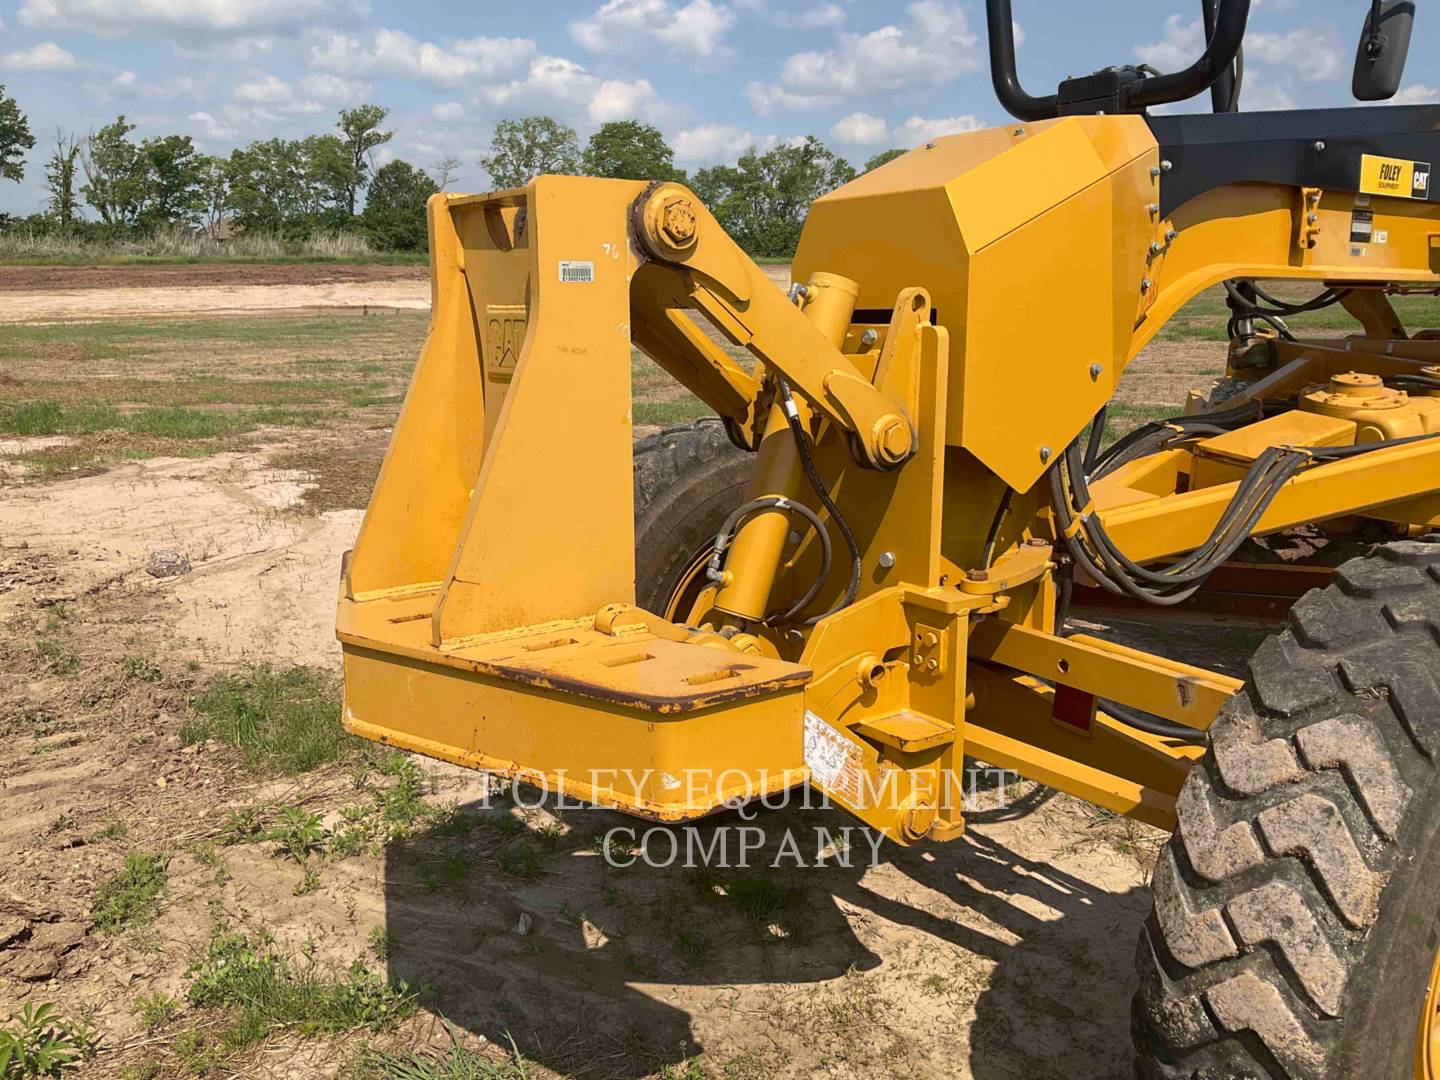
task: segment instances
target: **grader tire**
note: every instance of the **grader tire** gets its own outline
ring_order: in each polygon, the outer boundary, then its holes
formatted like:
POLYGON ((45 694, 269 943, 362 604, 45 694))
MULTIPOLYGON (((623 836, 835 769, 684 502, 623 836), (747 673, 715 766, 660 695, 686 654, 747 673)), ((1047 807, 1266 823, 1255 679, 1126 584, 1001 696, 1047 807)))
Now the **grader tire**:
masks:
POLYGON ((1254 656, 1246 689, 1225 706, 1214 725, 1211 747, 1188 778, 1178 800, 1179 826, 1162 853, 1153 876, 1154 907, 1138 946, 1139 985, 1131 1016, 1141 1078, 1413 1078, 1421 1016, 1436 1006, 1430 978, 1440 940, 1440 793, 1436 766, 1440 732, 1440 536, 1392 544, 1338 567, 1333 583, 1296 603, 1287 629, 1264 643, 1254 656))
POLYGON ((754 463, 750 455, 733 446, 720 420, 709 418, 670 428, 636 442, 634 449, 634 499, 636 546, 636 584, 638 605, 663 616, 679 595, 673 618, 682 621, 690 609, 683 596, 692 596, 703 583, 703 566, 696 570, 696 561, 709 553, 715 536, 730 512, 742 502, 754 463))

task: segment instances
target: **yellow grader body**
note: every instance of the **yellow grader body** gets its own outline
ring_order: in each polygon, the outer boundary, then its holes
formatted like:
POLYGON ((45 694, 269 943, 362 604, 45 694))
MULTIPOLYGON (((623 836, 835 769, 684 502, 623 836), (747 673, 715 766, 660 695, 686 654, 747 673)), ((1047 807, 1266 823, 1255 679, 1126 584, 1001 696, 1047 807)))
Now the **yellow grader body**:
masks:
POLYGON ((1172 162, 1142 116, 1066 116, 936 140, 815 202, 793 268, 803 287, 787 298, 683 185, 542 176, 523 189, 478 196, 437 195, 429 205, 433 323, 361 530, 344 568, 338 616, 346 676, 345 723, 354 733, 660 820, 678 821, 807 781, 897 842, 952 838, 964 827, 956 779, 968 754, 1165 829, 1174 825, 1176 795, 1201 747, 1115 720, 1101 698, 1201 733, 1241 683, 1222 675, 1056 628, 1056 567, 1068 541, 1099 520, 1116 548, 1149 565, 1197 548, 1217 529, 1255 461, 1273 447, 1305 458, 1248 529, 1254 535, 1361 514, 1417 533, 1440 523, 1440 441, 1413 437, 1440 432, 1440 392, 1390 390, 1383 378, 1437 371, 1440 340, 1401 329, 1386 294, 1440 285, 1440 207, 1417 198, 1271 182, 1216 183, 1174 207, 1161 200, 1172 162), (1341 283, 1364 336, 1317 341, 1262 340, 1269 359, 1224 406, 1257 405, 1252 422, 1135 460, 1095 482, 1084 512, 1065 524, 1052 509, 1046 477, 1113 394, 1128 362, 1197 292, 1234 277, 1341 283), (719 573, 702 576, 711 551, 697 552, 684 609, 650 613, 636 606, 632 485, 631 350, 640 349, 717 413, 737 443, 756 452, 748 498, 773 500, 738 524, 719 573), (824 563, 818 536, 790 508, 808 495, 777 380, 793 390, 793 409, 814 437, 814 462, 855 537, 861 574, 848 604, 843 571, 827 575, 809 610, 827 617, 785 627, 766 620, 800 596, 824 563), (1350 242, 1358 206, 1385 244, 1350 242), (1312 449, 1373 444, 1372 452, 1310 460, 1312 449), (705 322, 755 360, 746 366, 701 327, 705 322))

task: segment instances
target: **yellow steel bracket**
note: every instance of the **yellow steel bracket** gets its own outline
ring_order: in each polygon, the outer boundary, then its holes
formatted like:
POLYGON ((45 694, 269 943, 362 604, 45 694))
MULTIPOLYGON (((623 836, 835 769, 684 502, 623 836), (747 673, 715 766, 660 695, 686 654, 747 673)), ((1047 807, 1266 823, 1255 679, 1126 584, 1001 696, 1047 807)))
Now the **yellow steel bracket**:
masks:
MULTIPOLYGON (((893 469, 908 460, 916 450, 913 408, 863 377, 848 357, 827 340, 825 334, 781 293, 727 234, 701 202, 683 185, 668 183, 649 187, 632 205, 631 225, 637 245, 648 257, 663 264, 693 272, 687 280, 691 301, 727 336, 785 377, 827 420, 854 434, 863 465, 882 470, 893 469)), ((908 296, 909 305, 924 305, 903 318, 929 317, 928 295, 908 296)))

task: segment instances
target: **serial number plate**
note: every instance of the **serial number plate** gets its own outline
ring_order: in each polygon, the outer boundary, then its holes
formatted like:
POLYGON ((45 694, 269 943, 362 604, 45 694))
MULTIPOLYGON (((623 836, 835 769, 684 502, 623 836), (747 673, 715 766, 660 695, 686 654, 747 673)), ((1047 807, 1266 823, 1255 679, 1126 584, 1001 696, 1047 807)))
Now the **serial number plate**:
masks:
POLYGON ((1360 191, 1369 194, 1424 200, 1429 198, 1431 167, 1429 163, 1402 159, 1398 159, 1365 154, 1361 160, 1361 174, 1360 191))

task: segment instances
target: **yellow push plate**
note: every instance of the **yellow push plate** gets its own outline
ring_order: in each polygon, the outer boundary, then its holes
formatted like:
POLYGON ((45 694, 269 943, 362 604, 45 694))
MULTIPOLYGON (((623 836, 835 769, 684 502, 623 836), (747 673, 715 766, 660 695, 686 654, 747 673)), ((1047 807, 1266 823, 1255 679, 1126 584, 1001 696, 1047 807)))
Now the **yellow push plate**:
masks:
POLYGON ((1368 194, 1424 200, 1429 198, 1431 168, 1430 163, 1364 154, 1361 161, 1361 174, 1360 191, 1368 194))

